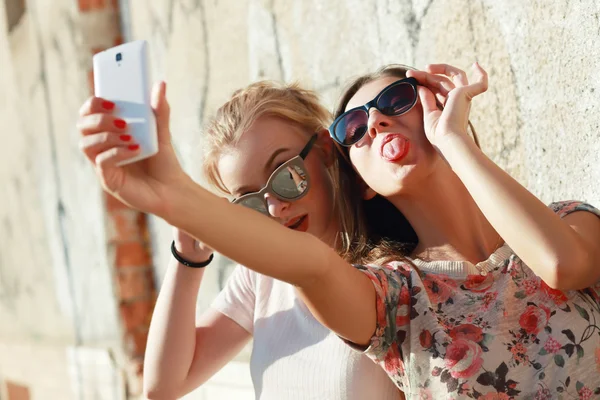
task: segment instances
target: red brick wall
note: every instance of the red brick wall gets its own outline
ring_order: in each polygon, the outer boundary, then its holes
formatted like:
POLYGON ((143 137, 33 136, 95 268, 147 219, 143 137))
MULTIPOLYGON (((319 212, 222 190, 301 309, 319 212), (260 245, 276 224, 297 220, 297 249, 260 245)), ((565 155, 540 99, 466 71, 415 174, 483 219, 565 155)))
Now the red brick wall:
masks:
POLYGON ((5 395, 7 400, 30 400, 30 393, 28 387, 15 383, 11 381, 4 381, 5 389, 5 395))
MULTIPOLYGON (((153 278, 152 261, 150 251, 146 215, 131 209, 106 193, 105 204, 108 237, 107 250, 112 256, 115 281, 115 288, 123 332, 124 353, 129 361, 128 376, 128 387, 132 395, 140 394, 144 351, 146 346, 149 324, 156 298, 156 292, 153 278)), ((99 41, 105 46, 98 46, 98 32, 84 32, 84 37, 94 37, 95 45, 90 45, 88 81, 91 96, 94 92, 91 56, 112 46, 123 43, 122 34, 119 30, 118 0, 78 0, 79 11, 91 17, 106 18, 117 19, 101 26, 113 27, 109 31, 101 33, 107 35, 99 41), (110 10, 115 12, 105 12, 110 10)))

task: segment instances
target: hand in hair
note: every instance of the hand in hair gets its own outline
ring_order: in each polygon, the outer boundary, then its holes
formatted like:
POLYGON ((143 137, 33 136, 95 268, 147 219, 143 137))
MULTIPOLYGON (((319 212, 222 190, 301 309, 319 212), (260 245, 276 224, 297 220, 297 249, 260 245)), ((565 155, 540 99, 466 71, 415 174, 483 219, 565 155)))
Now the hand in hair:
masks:
POLYGON ((423 109, 424 117, 424 128, 428 139, 435 147, 449 137, 462 136, 467 136, 471 100, 476 96, 485 92, 488 87, 488 79, 486 71, 476 62, 473 66, 475 73, 475 81, 470 84, 464 71, 446 64, 436 64, 428 65, 425 71, 407 70, 407 76, 413 77, 419 81, 418 92, 423 109), (443 111, 439 108, 436 100, 444 106, 443 111))

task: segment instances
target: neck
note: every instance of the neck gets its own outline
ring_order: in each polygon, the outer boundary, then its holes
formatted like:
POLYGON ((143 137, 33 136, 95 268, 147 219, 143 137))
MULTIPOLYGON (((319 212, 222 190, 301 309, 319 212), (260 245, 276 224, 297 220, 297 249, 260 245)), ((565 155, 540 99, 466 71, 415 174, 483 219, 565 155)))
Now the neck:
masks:
POLYGON ((474 264, 487 259, 494 252, 501 242, 501 238, 482 213, 458 177, 444 161, 440 161, 434 172, 423 181, 419 182, 418 187, 410 193, 388 198, 405 216, 417 233, 419 240, 419 244, 411 256, 432 260, 468 261, 474 264))

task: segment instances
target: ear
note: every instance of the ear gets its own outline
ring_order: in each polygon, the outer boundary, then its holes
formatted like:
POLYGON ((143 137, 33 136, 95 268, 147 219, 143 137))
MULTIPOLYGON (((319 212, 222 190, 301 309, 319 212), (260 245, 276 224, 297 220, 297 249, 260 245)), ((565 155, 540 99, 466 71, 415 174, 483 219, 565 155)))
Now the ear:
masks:
POLYGON ((366 200, 370 200, 374 198, 377 194, 375 191, 364 183, 363 184, 363 199, 366 200))
POLYGON ((326 167, 330 167, 334 161, 334 144, 332 139, 327 129, 323 129, 317 133, 318 137, 316 143, 321 151, 325 162, 326 167))

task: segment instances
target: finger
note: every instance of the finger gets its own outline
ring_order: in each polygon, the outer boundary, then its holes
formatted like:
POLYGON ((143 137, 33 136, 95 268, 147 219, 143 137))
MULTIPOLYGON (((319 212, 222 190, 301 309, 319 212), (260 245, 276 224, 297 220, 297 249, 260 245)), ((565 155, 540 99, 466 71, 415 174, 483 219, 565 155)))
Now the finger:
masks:
POLYGON ((79 110, 79 115, 82 116, 99 113, 111 113, 115 108, 115 103, 111 101, 98 97, 92 96, 86 100, 79 110))
POLYGON ((133 145, 130 147, 114 147, 97 155, 94 161, 95 165, 101 169, 112 168, 118 166, 118 164, 131 158, 140 153, 140 149, 139 145, 133 145))
POLYGON ((427 88, 423 86, 418 86, 417 88, 419 97, 423 110, 424 115, 426 116, 433 112, 442 112, 438 108, 436 103, 436 99, 433 93, 427 88))
POLYGON ((465 86, 469 84, 466 74, 463 70, 460 69, 447 64, 431 64, 426 66, 426 71, 432 74, 439 74, 449 76, 456 86, 465 86))
POLYGON ((443 96, 439 94, 436 94, 435 97, 438 103, 438 108, 440 108, 441 106, 442 110, 446 103, 448 98, 447 96, 443 96))
POLYGON ((424 71, 411 70, 407 71, 407 77, 414 77, 421 84, 426 86, 431 89, 435 93, 439 93, 443 96, 446 96, 451 90, 455 88, 454 84, 448 77, 440 75, 436 75, 428 73, 424 71))
POLYGON ((475 82, 468 86, 469 91, 468 94, 470 98, 472 98, 487 91, 488 87, 488 75, 486 71, 480 66, 478 62, 474 62, 473 67, 474 72, 473 79, 475 82))
POLYGON ((110 114, 104 113, 97 113, 93 114, 81 116, 78 120, 76 125, 78 129, 83 136, 105 132, 125 133, 127 130, 127 124, 125 120, 116 117, 110 114))
POLYGON ((486 71, 481 68, 478 63, 474 63, 473 67, 475 71, 475 77, 474 75, 475 82, 469 85, 457 88, 448 95, 450 101, 451 99, 454 103, 454 99, 463 98, 470 102, 475 96, 483 93, 487 90, 488 86, 488 77, 486 71))
POLYGON ((123 134, 116 134, 112 132, 103 132, 100 133, 84 136, 79 140, 79 146, 89 160, 94 163, 97 155, 114 147, 128 147, 138 145, 132 139, 131 135, 123 134))
POLYGON ((166 97, 166 83, 162 81, 154 85, 152 96, 152 106, 156 119, 158 139, 160 143, 170 143, 170 130, 169 126, 170 116, 170 107, 166 97))

